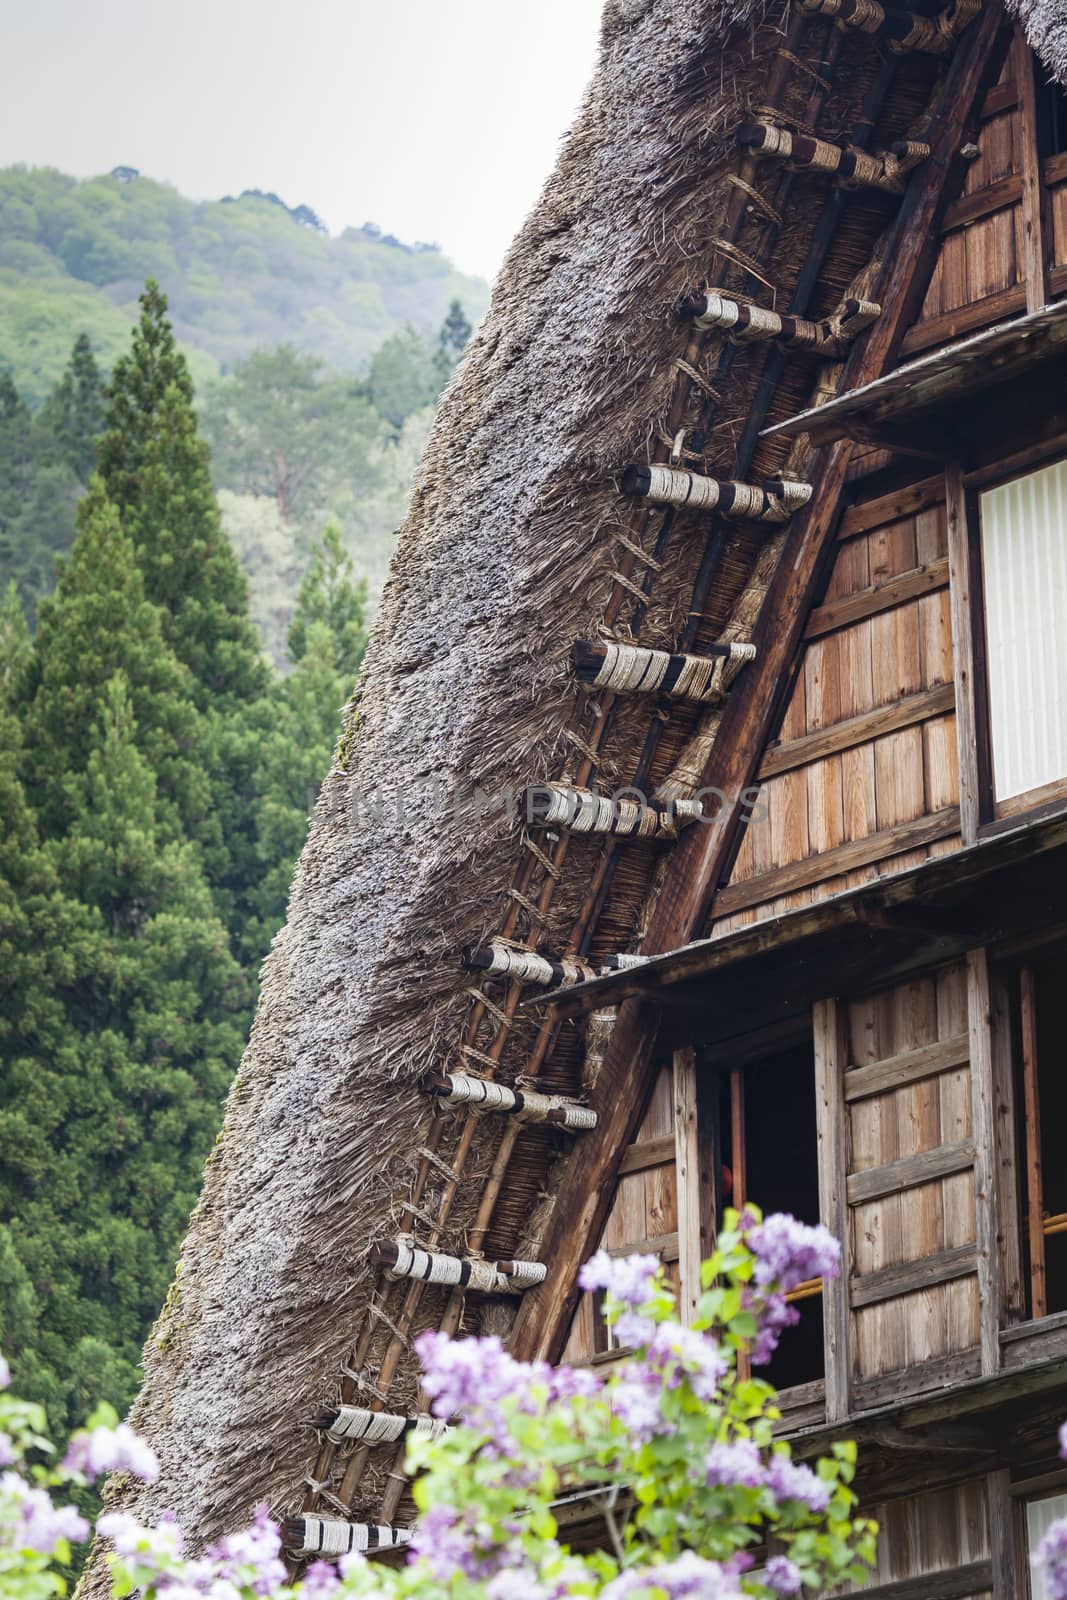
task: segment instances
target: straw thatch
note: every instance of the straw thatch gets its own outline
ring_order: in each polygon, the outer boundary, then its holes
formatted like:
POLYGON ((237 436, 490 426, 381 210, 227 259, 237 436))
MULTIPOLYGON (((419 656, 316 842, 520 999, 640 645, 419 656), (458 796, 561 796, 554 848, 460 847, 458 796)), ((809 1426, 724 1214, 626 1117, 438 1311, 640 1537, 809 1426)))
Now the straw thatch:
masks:
POLYGON ((1050 76, 1067 88, 1067 7, 1062 0, 1011 0, 1008 8, 1021 22, 1031 45, 1048 70, 1050 76))
MULTIPOLYGON (((556 170, 503 267, 488 315, 438 415, 395 557, 360 689, 296 874, 287 921, 264 968, 262 1000, 170 1296, 145 1352, 145 1383, 131 1419, 160 1453, 163 1475, 152 1489, 115 1488, 123 1504, 148 1517, 170 1507, 196 1542, 243 1521, 258 1500, 286 1513, 300 1506, 317 1447, 307 1419, 336 1399, 368 1299, 370 1245, 393 1236, 434 1115, 417 1082, 427 1070, 464 1068, 453 1052, 471 1003, 457 952, 499 931, 523 848, 513 810, 474 817, 474 790, 497 796, 575 771, 579 755, 564 735, 578 699, 567 657, 574 638, 597 636, 620 557, 624 510, 614 472, 627 459, 645 459, 664 425, 681 347, 676 301, 704 284, 736 170, 735 126, 758 105, 784 13, 756 0, 613 0, 606 8, 599 68, 556 170)), ((732 533, 707 615, 706 636, 747 637, 778 546, 759 530, 732 533)), ((640 641, 669 646, 683 624, 700 551, 699 518, 683 519, 658 572, 640 641)), ((524 1255, 521 1236, 551 1167, 553 1135, 529 1131, 486 1250, 524 1255)), ((622 949, 637 935, 657 862, 655 847, 632 845, 598 923, 599 947, 622 949)), ((889 214, 882 198, 860 200, 812 314, 826 315, 863 271, 889 214)), ((740 358, 699 470, 727 469, 762 356, 740 358)), ((440 1247, 460 1253, 499 1131, 487 1118, 477 1136, 440 1247)), ((596 864, 596 845, 575 846, 543 932, 543 949, 561 949, 596 864)), ((811 230, 816 188, 799 179, 774 261, 787 290, 811 230)), ((600 776, 626 781, 654 714, 647 707, 618 717, 600 776)), ((827 115, 845 129, 872 72, 859 41, 847 43, 827 115)), ((925 103, 934 63, 904 61, 887 137, 905 134, 925 103)), ((580 1092, 580 1041, 564 1035, 545 1069, 546 1089, 580 1092)), ((698 726, 698 710, 683 707, 663 743, 655 781, 666 781, 698 726)), ((445 1139, 419 1206, 430 1215, 445 1183, 451 1147, 445 1139)), ((501 1072, 511 1081, 522 1071, 532 1025, 518 1025, 501 1072)), ((781 390, 786 410, 811 395, 811 367, 781 390)), ((410 1358, 389 1406, 402 1411, 413 1398, 410 1358)), ((757 462, 764 473, 786 465, 778 445, 757 462)), ((798 74, 798 106, 813 86, 798 74)))

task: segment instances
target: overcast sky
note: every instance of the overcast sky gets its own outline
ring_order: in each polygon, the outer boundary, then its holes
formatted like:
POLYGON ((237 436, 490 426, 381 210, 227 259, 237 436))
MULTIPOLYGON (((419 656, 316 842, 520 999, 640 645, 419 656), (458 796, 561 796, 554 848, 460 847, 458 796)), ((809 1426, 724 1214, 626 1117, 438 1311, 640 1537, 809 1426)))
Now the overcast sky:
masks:
POLYGON ((462 269, 491 277, 553 163, 560 136, 571 122, 594 64, 601 0, 183 0, 165 5, 153 0, 5 0, 3 20, 0 164, 52 165, 81 177, 129 164, 195 198, 211 198, 253 187, 277 191, 288 204, 310 204, 333 231, 371 220, 404 239, 438 241, 462 269))

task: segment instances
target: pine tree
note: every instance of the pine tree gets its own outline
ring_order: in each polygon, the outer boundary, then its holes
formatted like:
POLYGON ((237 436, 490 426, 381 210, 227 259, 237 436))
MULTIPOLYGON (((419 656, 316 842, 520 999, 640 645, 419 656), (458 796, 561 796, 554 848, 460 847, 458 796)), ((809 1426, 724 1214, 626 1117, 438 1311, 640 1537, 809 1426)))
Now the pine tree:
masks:
POLYGON ((107 391, 108 411, 97 458, 104 485, 134 543, 148 599, 164 610, 167 641, 195 676, 198 706, 222 708, 255 698, 265 690, 268 676, 248 614, 247 586, 222 526, 211 480, 207 448, 198 437, 191 378, 168 321, 166 298, 152 280, 141 297, 141 316, 133 337, 131 353, 117 362, 107 391))
POLYGON ((104 423, 103 386, 98 365, 93 355, 89 336, 83 332, 76 339, 66 369, 42 408, 41 420, 52 429, 65 459, 82 484, 86 485, 95 465, 97 443, 104 423))
POLYGON ((34 415, 18 394, 9 374, 0 373, 0 583, 6 585, 13 578, 26 611, 31 617, 38 600, 52 589, 56 556, 69 548, 73 536, 74 512, 80 488, 77 475, 68 462, 53 429, 42 414, 34 415))
POLYGON ((473 331, 459 299, 453 299, 440 329, 435 357, 442 385, 447 381, 463 353, 473 331))
POLYGON ((0 611, 0 711, 12 711, 21 703, 29 669, 32 653, 29 629, 18 596, 14 579, 9 582, 0 611))

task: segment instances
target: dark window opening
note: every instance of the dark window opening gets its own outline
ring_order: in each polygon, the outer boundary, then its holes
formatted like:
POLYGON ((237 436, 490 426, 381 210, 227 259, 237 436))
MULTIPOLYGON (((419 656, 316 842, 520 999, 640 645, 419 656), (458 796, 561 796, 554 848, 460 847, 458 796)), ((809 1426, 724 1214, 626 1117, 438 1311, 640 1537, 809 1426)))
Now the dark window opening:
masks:
POLYGON ((1067 93, 1056 81, 1049 81, 1047 71, 1039 61, 1033 57, 1036 85, 1037 130, 1039 154, 1043 160, 1067 152, 1067 93))
POLYGON ((1036 1318, 1067 1309, 1067 1166, 1062 1157, 1062 1130, 1067 1122, 1067 1073, 1064 1069, 1067 1038, 1067 948, 1061 946, 1036 958, 1018 971, 1015 1028, 1021 1160, 1020 1180, 1024 1251, 1029 1281, 1029 1311, 1036 1318))
MULTIPOLYGON (((749 1200, 765 1213, 787 1212, 803 1223, 819 1222, 818 1161, 813 1050, 809 1039, 721 1079, 719 1103, 720 1195, 722 1206, 741 1206, 749 1200)), ((802 1286, 793 1302, 801 1320, 785 1332, 771 1362, 756 1372, 782 1390, 824 1377, 822 1285, 802 1286)))

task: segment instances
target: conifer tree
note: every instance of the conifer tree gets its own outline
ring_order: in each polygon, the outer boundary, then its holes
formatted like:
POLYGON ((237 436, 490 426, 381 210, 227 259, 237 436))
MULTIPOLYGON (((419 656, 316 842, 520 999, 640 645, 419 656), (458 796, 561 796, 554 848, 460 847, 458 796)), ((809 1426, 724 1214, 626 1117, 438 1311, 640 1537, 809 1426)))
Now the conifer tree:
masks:
POLYGON ((0 584, 14 579, 24 606, 31 617, 38 599, 52 588, 56 555, 68 549, 73 535, 74 511, 80 489, 77 475, 68 462, 53 429, 42 414, 34 415, 19 395, 9 374, 0 372, 0 584))
POLYGON ((442 384, 446 382, 461 357, 472 335, 472 327, 457 297, 451 301, 448 311, 439 331, 436 355, 436 360, 442 384))
POLYGON ((76 338, 67 367, 41 410, 41 419, 52 429, 65 459, 82 484, 86 484, 94 468, 98 439, 103 427, 104 416, 102 380, 88 335, 83 333, 76 338))
POLYGON ((163 609, 168 642, 194 675, 198 705, 224 707, 255 698, 266 689, 267 673, 248 613, 247 586, 222 526, 210 476, 208 452, 198 436, 189 368, 174 339, 165 297, 151 279, 141 297, 141 317, 133 335, 131 353, 117 361, 107 392, 106 430, 99 444, 98 463, 104 485, 134 543, 148 598, 163 609))

